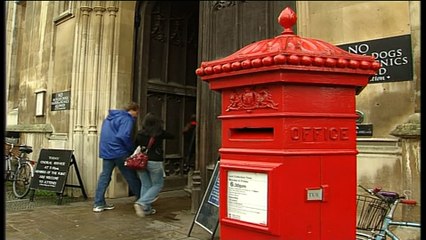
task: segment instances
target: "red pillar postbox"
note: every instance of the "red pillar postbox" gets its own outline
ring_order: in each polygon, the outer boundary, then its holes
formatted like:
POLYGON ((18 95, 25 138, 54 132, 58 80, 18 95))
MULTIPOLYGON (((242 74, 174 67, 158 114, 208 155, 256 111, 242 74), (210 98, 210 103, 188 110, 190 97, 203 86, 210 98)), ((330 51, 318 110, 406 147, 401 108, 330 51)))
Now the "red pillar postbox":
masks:
POLYGON ((296 21, 296 14, 289 8, 285 8, 277 19, 285 30, 277 37, 253 43, 222 59, 202 63, 195 73, 209 83, 210 89, 221 92, 222 100, 222 145, 220 149, 220 237, 225 240, 278 239, 294 240, 317 239, 327 240, 355 238, 356 218, 356 129, 355 96, 368 82, 369 77, 376 73, 380 65, 373 57, 352 54, 323 41, 299 37, 290 29, 296 21))

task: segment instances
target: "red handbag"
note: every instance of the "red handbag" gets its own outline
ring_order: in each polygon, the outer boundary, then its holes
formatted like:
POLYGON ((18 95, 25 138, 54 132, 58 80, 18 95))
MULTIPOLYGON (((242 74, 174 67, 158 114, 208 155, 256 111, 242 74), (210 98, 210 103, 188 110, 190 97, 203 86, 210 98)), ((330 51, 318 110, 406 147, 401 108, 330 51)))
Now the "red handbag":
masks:
POLYGON ((145 150, 138 153, 134 154, 126 159, 124 163, 124 167, 125 166, 128 168, 135 170, 142 170, 146 169, 148 162, 148 157, 147 152, 154 142, 154 138, 152 137, 151 137, 148 144, 147 148, 145 150))

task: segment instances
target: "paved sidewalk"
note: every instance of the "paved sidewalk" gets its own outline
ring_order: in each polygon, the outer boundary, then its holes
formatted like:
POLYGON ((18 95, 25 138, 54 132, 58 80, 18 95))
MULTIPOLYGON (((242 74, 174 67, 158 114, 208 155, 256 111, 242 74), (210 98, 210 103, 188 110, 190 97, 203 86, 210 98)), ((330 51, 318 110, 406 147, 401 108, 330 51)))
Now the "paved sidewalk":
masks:
MULTIPOLYGON (((64 203, 61 205, 54 204, 37 206, 29 209, 15 210, 6 210, 5 218, 6 222, 4 239, 11 240, 57 240, 108 239, 118 239, 122 240, 141 239, 173 239, 204 240, 211 239, 211 235, 206 231, 196 224, 194 224, 189 238, 187 235, 193 221, 194 215, 190 212, 191 206, 191 199, 188 193, 181 191, 163 192, 153 206, 157 210, 157 214, 141 218, 136 215, 133 206, 134 198, 130 197, 113 199, 107 199, 107 202, 115 204, 115 210, 107 210, 100 213, 96 213, 92 212, 92 199, 64 203)), ((55 196, 52 196, 51 202, 55 202, 55 196)), ((39 200, 36 198, 33 204, 39 200)), ((25 199, 20 201, 25 202, 25 199)), ((216 237, 213 239, 220 239, 216 237)))

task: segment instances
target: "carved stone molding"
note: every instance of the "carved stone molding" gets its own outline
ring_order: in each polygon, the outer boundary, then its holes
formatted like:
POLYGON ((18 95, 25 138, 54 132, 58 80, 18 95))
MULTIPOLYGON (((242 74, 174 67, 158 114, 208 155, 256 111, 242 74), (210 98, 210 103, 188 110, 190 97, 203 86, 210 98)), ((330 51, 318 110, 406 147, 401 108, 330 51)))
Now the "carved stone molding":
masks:
POLYGON ((237 2, 246 2, 244 1, 212 1, 212 9, 215 11, 217 11, 225 8, 234 6, 235 5, 239 3, 237 2))
POLYGON ((106 9, 103 7, 99 6, 95 6, 93 9, 94 12, 95 10, 96 15, 102 15, 103 13, 106 9))
POLYGON ((109 6, 111 7, 107 7, 107 11, 108 11, 110 16, 116 16, 117 13, 119 9, 118 8, 114 6, 109 6))
POLYGON ((92 8, 87 6, 81 6, 80 9, 83 15, 87 15, 88 16, 90 12, 91 10, 92 12, 92 8))

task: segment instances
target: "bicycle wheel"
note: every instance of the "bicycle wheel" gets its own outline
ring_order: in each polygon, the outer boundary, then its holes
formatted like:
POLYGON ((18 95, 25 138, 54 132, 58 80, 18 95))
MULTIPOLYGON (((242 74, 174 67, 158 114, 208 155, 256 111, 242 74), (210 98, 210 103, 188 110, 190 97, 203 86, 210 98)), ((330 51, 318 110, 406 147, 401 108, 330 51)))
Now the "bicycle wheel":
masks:
POLYGON ((30 185, 32 177, 32 166, 27 162, 23 162, 19 168, 17 170, 15 174, 15 177, 13 181, 13 191, 14 195, 18 198, 24 198, 28 193, 30 189, 30 185))
POLYGON ((358 232, 357 230, 356 235, 356 240, 371 240, 375 238, 369 234, 362 232, 358 232))
POLYGON ((373 239, 373 238, 362 236, 358 236, 357 234, 356 239, 357 240, 369 240, 373 239))

